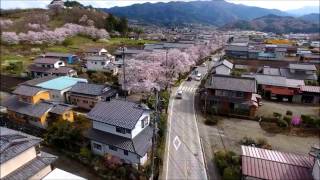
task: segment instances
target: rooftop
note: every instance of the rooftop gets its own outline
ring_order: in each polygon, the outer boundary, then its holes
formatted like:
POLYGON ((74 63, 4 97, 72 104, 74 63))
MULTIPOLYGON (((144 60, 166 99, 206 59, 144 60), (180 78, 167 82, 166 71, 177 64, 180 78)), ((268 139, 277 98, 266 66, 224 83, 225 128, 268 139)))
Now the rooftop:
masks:
POLYGON ((233 67, 233 64, 230 62, 226 60, 221 60, 223 61, 219 61, 214 64, 213 67, 217 67, 221 65, 223 65, 229 68, 230 69, 234 68, 233 67))
POLYGON ((46 54, 45 52, 45 56, 52 57, 63 57, 76 56, 74 54, 66 53, 51 52, 47 52, 46 54))
POLYGON ((54 64, 59 61, 61 61, 59 59, 55 58, 38 58, 36 59, 32 62, 39 64, 54 64))
POLYGON ((304 70, 311 70, 315 71, 317 70, 315 65, 307 64, 289 64, 289 69, 304 70))
POLYGON ((94 84, 84 83, 78 82, 80 83, 76 83, 69 91, 71 92, 83 94, 97 96, 102 95, 102 94, 107 92, 113 89, 110 89, 112 88, 105 85, 94 84))
POLYGON ((224 90, 238 91, 247 92, 251 92, 255 93, 256 91, 256 82, 254 78, 235 77, 222 75, 213 75, 209 81, 208 85, 207 83, 208 88, 224 90))
POLYGON ((40 138, 23 133, 22 132, 6 128, 7 127, 0 127, 0 164, 2 164, 7 161, 11 159, 28 149, 38 144, 43 140, 40 138))
POLYGON ((109 124, 115 126, 122 127, 128 129, 133 129, 140 118, 143 114, 143 113, 148 111, 148 110, 144 108, 139 104, 132 102, 114 99, 109 102, 98 102, 95 106, 88 114, 88 118, 92 119, 92 120, 101 122, 109 124))
POLYGON ((320 86, 300 86, 300 90, 304 92, 305 92, 320 93, 320 86))
POLYGON ((241 146, 242 150, 242 175, 261 179, 274 180, 279 179, 302 180, 300 179, 309 180, 313 180, 312 175, 313 159, 311 156, 307 156, 299 155, 291 153, 287 153, 248 146, 241 146))
POLYGON ((81 78, 77 78, 66 76, 62 76, 43 82, 42 82, 36 85, 36 86, 41 87, 47 89, 59 90, 63 90, 67 88, 69 88, 76 84, 78 82, 89 82, 85 79, 81 78))
POLYGON ((56 168, 47 175, 43 178, 41 179, 44 180, 85 180, 85 178, 81 177, 71 173, 65 171, 58 168, 56 168))
POLYGON ((12 93, 14 94, 28 96, 33 96, 42 91, 48 91, 46 90, 41 88, 25 85, 19 85, 12 93))

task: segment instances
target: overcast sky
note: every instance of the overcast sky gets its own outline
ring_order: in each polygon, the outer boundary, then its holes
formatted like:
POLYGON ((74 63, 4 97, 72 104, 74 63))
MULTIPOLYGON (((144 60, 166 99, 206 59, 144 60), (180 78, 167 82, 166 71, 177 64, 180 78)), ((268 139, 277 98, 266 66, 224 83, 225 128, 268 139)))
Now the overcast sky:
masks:
MULTIPOLYGON (((265 8, 274 9, 284 10, 295 9, 300 8, 306 6, 319 6, 319 0, 226 0, 230 2, 252 6, 256 6, 265 8)), ((93 7, 106 8, 117 6, 125 6, 137 3, 141 3, 150 2, 152 3, 157 2, 167 2, 171 0, 77 0, 85 5, 92 5, 93 7)), ((5 9, 20 8, 45 8, 50 1, 46 0, 1 0, 1 8, 5 9)), ((191 1, 189 0, 183 0, 186 1, 191 1)))

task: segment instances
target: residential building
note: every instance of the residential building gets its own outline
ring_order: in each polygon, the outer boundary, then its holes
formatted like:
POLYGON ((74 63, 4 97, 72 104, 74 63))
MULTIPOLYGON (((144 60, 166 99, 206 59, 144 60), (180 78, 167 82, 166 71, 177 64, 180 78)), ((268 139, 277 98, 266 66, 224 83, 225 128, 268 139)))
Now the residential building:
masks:
POLYGON ((54 58, 59 59, 63 61, 68 64, 73 64, 80 61, 79 57, 77 55, 68 53, 59 53, 53 52, 49 52, 42 55, 42 56, 46 58, 54 58))
POLYGON ((249 46, 245 45, 230 44, 226 46, 225 52, 226 56, 231 57, 229 58, 234 58, 247 59, 248 57, 248 47, 249 46))
POLYGON ((92 129, 90 129, 87 135, 91 142, 91 148, 93 153, 100 155, 110 154, 118 157, 126 162, 136 164, 144 164, 148 158, 148 152, 152 146, 153 129, 150 125, 150 110, 141 104, 120 100, 114 99, 108 102, 98 102, 94 108, 87 114, 88 118, 92 120, 92 129))
POLYGON ((41 179, 44 180, 86 180, 85 178, 78 176, 74 174, 70 173, 58 168, 56 168, 48 174, 43 178, 41 179))
POLYGON ((285 77, 289 79, 308 80, 315 80, 319 79, 317 77, 316 70, 317 70, 315 65, 309 64, 289 64, 289 66, 288 67, 276 68, 272 68, 268 66, 264 66, 263 69, 262 73, 266 75, 272 75, 285 77))
POLYGON ((97 102, 102 101, 110 101, 112 97, 116 97, 116 90, 108 86, 104 85, 93 84, 83 83, 80 82, 76 84, 67 92, 66 96, 67 102, 81 108, 89 110, 93 108, 96 104, 97 102))
POLYGON ((121 66, 123 64, 122 60, 123 56, 123 54, 126 59, 129 59, 135 55, 140 53, 144 52, 144 50, 136 49, 131 49, 125 48, 123 52, 121 49, 117 49, 114 53, 115 57, 115 64, 117 64, 121 66))
POLYGON ((241 146, 242 152, 241 158, 242 162, 242 179, 247 180, 253 180, 251 179, 260 180, 277 180, 281 179, 300 180, 311 180, 316 179, 320 176, 317 175, 313 176, 312 171, 316 167, 319 160, 315 160, 315 158, 309 155, 302 155, 271 150, 259 148, 248 146, 241 146))
POLYGON ((51 172, 52 168, 51 164, 58 158, 48 153, 39 151, 40 141, 41 143, 42 139, 20 132, 3 127, 0 127, 0 142, 1 146, 0 151, 0 179, 4 180, 23 179, 41 179, 51 172))
POLYGON ((206 110, 210 112, 217 113, 225 115, 240 115, 250 117, 254 117, 261 97, 257 93, 257 87, 256 82, 254 78, 250 78, 236 77, 216 74, 210 76, 205 85, 205 93, 203 93, 201 97, 205 102, 206 110))
POLYGON ((68 105, 52 102, 50 102, 50 95, 49 91, 41 88, 24 85, 19 85, 13 92, 14 95, 10 96, 9 98, 5 99, 1 106, 7 107, 7 112, 9 119, 18 123, 23 123, 30 124, 37 127, 41 128, 45 128, 51 123, 59 119, 70 121, 72 122, 74 119, 73 114, 72 107, 68 105))
POLYGON ((54 76, 47 76, 45 77, 32 79, 21 84, 25 85, 32 86, 47 90, 50 92, 50 100, 58 101, 62 102, 66 102, 66 92, 72 88, 73 86, 79 82, 87 83, 88 81, 85 79, 81 78, 77 78, 65 76, 58 77, 54 76))
POLYGON ((294 95, 298 94, 299 92, 300 86, 301 86, 305 85, 303 80, 289 79, 285 77, 281 76, 274 75, 256 74, 244 74, 241 76, 246 77, 248 77, 255 78, 257 82, 258 86, 258 91, 266 98, 274 100, 285 100, 291 102, 294 95))
POLYGON ((305 63, 309 63, 320 64, 320 55, 318 54, 301 54, 300 57, 300 61, 305 63))
POLYGON ((103 56, 108 55, 108 51, 104 48, 90 48, 85 51, 85 56, 103 56))
POLYGON ((35 78, 47 76, 75 76, 78 74, 77 73, 74 69, 67 67, 66 67, 64 62, 58 59, 54 58, 38 58, 33 61, 33 62, 28 68, 30 76, 33 78, 35 78))
POLYGON ((213 65, 213 72, 214 74, 229 75, 231 74, 231 70, 233 69, 233 64, 230 62, 226 60, 221 60, 217 62, 213 65))
POLYGON ((300 103, 310 104, 319 105, 320 103, 320 86, 305 86, 303 85, 299 87, 300 89, 299 93, 293 96, 293 102, 300 103))
POLYGON ((86 65, 86 69, 90 71, 99 71, 110 72, 114 74, 115 74, 118 72, 118 68, 113 64, 115 60, 115 57, 109 54, 102 56, 87 56, 85 57, 86 65))

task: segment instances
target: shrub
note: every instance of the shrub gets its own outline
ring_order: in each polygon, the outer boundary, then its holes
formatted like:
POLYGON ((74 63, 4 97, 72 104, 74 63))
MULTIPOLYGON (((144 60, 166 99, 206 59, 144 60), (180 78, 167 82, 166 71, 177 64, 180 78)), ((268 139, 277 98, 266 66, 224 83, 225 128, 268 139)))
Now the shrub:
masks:
POLYGON ((224 169, 223 174, 223 180, 239 180, 241 179, 240 174, 240 172, 238 168, 232 167, 228 167, 224 169))
POLYGON ((258 138, 257 141, 257 146, 259 146, 260 147, 268 144, 267 139, 263 138, 258 138))
POLYGON ((301 118, 304 124, 311 125, 313 125, 314 124, 313 119, 310 115, 301 115, 301 118))
POLYGON ((291 116, 293 115, 292 111, 288 110, 286 111, 286 115, 291 116))
POLYGON ((66 38, 62 43, 62 45, 66 47, 72 45, 73 43, 71 39, 72 38, 66 38))
POLYGON ((277 123, 279 127, 280 126, 281 127, 286 127, 284 128, 288 127, 288 123, 284 120, 283 119, 279 119, 277 123))
POLYGON ((79 153, 81 157, 83 157, 89 159, 91 158, 91 153, 89 149, 85 147, 83 147, 80 149, 80 153, 79 153))
POLYGON ((206 118, 206 119, 204 123, 207 125, 212 126, 217 124, 218 123, 218 119, 213 117, 210 117, 206 118))
POLYGON ((241 144, 245 145, 249 145, 250 147, 253 143, 255 145, 256 144, 253 138, 247 137, 246 136, 241 140, 241 144))
POLYGON ((274 123, 278 121, 278 118, 272 117, 264 117, 262 116, 261 118, 263 122, 274 122, 274 123))
POLYGON ((291 116, 284 116, 283 119, 285 121, 288 123, 288 126, 291 122, 291 118, 292 120, 291 116))
POLYGON ((282 116, 282 114, 277 112, 273 112, 273 117, 279 118, 279 120, 282 116))

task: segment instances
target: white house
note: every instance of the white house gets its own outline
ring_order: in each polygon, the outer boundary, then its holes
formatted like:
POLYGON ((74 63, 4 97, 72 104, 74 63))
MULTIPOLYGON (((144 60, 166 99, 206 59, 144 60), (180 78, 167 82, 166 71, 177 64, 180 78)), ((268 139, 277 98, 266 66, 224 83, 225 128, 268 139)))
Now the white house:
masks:
POLYGON ((230 75, 231 73, 232 68, 233 70, 233 64, 230 62, 226 60, 222 60, 217 62, 213 65, 214 71, 214 73, 217 74, 226 75, 230 75))
POLYGON ((88 56, 101 56, 108 55, 108 51, 106 49, 102 48, 90 48, 86 50, 85 55, 88 56))
POLYGON ((40 151, 39 146, 42 139, 33 136, 17 131, 3 127, 0 127, 0 141, 1 147, 0 152, 0 179, 4 180, 21 179, 41 179, 53 170, 52 169, 51 165, 57 158, 57 157, 47 153, 40 151))
POLYGON ((114 99, 109 102, 98 102, 94 108, 88 113, 88 118, 92 120, 92 127, 88 132, 87 136, 91 141, 91 146, 92 152, 99 155, 110 154, 118 157, 126 162, 136 164, 144 164, 147 160, 149 150, 152 144, 152 137, 153 129, 150 125, 150 110, 142 105, 136 103, 114 99))

